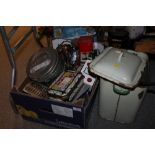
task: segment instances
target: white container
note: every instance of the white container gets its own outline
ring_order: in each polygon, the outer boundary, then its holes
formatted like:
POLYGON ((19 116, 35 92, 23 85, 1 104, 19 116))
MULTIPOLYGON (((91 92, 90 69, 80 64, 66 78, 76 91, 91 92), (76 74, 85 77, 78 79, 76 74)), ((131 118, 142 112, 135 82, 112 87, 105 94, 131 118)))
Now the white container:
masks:
POLYGON ((143 53, 138 53, 134 51, 130 50, 124 50, 110 47, 106 49, 105 49, 103 53, 99 55, 96 59, 94 59, 90 65, 90 71, 100 76, 100 90, 99 109, 99 113, 101 117, 106 119, 124 123, 129 123, 133 121, 135 117, 137 111, 146 93, 147 88, 138 86, 140 80, 148 59, 147 55, 143 53))

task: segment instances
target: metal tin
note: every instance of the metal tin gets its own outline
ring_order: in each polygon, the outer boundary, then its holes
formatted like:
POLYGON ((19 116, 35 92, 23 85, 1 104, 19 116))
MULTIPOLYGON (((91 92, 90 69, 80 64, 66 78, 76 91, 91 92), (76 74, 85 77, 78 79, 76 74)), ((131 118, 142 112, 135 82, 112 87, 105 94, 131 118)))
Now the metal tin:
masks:
POLYGON ((64 67, 63 61, 61 61, 57 51, 53 49, 48 47, 49 48, 42 48, 39 52, 39 53, 33 55, 30 59, 28 63, 26 71, 28 76, 33 80, 39 82, 48 82, 53 79, 54 79, 60 75, 63 71, 64 67))

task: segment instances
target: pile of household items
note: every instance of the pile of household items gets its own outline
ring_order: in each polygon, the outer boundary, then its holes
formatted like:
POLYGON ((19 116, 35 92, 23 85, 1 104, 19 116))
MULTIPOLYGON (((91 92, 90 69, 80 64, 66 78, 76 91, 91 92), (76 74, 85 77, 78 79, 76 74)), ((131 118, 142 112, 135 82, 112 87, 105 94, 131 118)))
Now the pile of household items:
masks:
POLYGON ((28 79, 26 83, 22 87, 22 91, 32 96, 44 98, 70 102, 74 104, 82 104, 85 102, 78 102, 84 100, 86 96, 88 97, 97 78, 89 74, 88 67, 90 62, 98 55, 102 52, 104 48, 103 45, 94 41, 95 32, 93 28, 81 27, 45 27, 41 27, 39 32, 41 36, 42 32, 48 36, 52 35, 52 47, 48 46, 41 49, 38 53, 33 55, 30 59, 27 66, 26 71, 27 71, 28 79))
POLYGON ((84 128, 86 125, 86 119, 93 104, 100 76, 99 114, 103 118, 119 122, 128 123, 133 121, 147 90, 147 86, 142 85, 142 80, 145 81, 147 76, 148 57, 145 53, 141 53, 143 46, 143 42, 138 43, 144 35, 145 29, 144 27, 84 27, 77 26, 73 27, 67 26, 69 27, 40 27, 38 31, 39 41, 45 36, 47 37, 46 46, 41 43, 42 47, 38 53, 33 55, 29 60, 26 69, 27 77, 19 89, 19 92, 12 90, 11 95, 19 113, 23 116, 34 118, 39 121, 50 124, 54 123, 59 126, 76 127, 84 128))

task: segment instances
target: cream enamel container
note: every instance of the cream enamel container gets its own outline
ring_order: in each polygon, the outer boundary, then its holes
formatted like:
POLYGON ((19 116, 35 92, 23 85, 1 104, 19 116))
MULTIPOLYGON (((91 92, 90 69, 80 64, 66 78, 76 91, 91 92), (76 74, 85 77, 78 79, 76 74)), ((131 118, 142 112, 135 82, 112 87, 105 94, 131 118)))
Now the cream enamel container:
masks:
POLYGON ((130 50, 117 49, 115 48, 110 47, 105 49, 103 53, 99 55, 96 59, 94 59, 90 65, 90 71, 99 76, 100 76, 100 91, 99 108, 99 112, 102 118, 115 121, 120 122, 128 123, 133 121, 141 103, 145 95, 147 88, 138 86, 140 80, 142 76, 148 60, 148 58, 146 54, 137 52, 130 50))

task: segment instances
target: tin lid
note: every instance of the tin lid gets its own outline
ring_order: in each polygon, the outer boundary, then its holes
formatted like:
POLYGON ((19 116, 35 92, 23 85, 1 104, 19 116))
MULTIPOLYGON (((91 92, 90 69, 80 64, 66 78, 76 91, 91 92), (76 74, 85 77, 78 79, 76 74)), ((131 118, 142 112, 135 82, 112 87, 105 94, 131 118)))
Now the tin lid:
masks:
POLYGON ((147 55, 137 52, 129 50, 118 49, 110 47, 106 49, 105 50, 102 54, 101 54, 95 59, 94 59, 90 65, 90 71, 108 80, 116 83, 117 84, 122 85, 129 88, 133 88, 136 84, 137 85, 142 75, 140 74, 143 72, 146 65, 147 57, 147 55))
POLYGON ((58 62, 58 55, 57 51, 50 48, 42 48, 38 53, 33 55, 30 59, 27 66, 27 73, 31 79, 41 82, 46 80, 47 79, 47 75, 50 74, 51 78, 52 77, 50 73, 53 73, 55 69, 57 69, 59 68, 55 68, 58 62))

